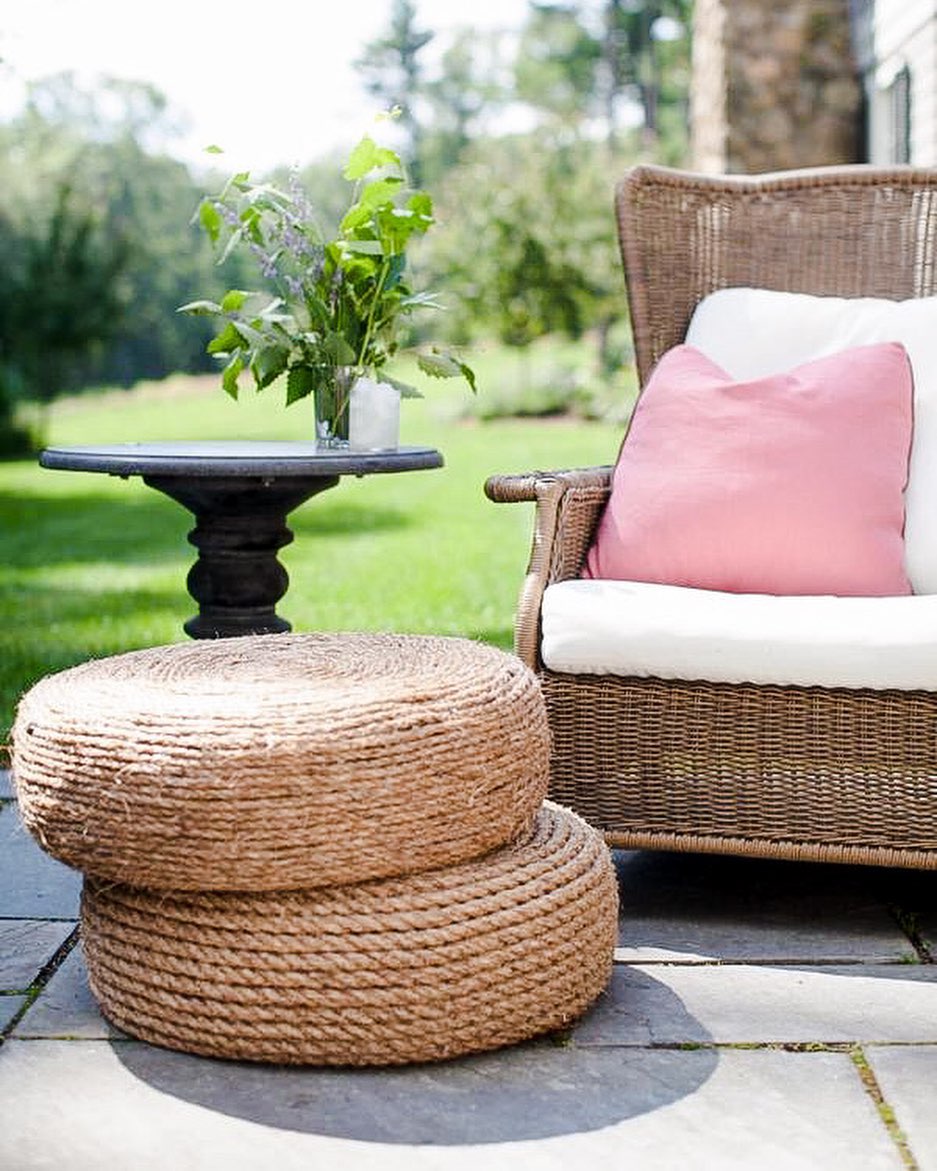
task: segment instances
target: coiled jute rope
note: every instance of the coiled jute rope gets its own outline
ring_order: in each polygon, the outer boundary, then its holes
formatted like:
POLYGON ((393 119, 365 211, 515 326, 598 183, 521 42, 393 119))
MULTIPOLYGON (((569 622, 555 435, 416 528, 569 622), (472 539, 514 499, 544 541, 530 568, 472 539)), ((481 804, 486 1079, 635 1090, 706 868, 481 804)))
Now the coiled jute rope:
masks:
POLYGON ((341 887, 247 894, 144 891, 87 879, 82 904, 82 936, 92 988, 106 1015, 124 1031, 153 1043, 206 1055, 271 1062, 354 1065, 428 1061, 501 1046, 568 1025, 595 999, 609 979, 617 926, 617 887, 609 853, 601 836, 568 810, 546 803, 525 838, 470 862, 415 875, 341 887))
POLYGON ((261 891, 346 883, 443 867, 494 849, 525 833, 547 789, 549 734, 537 679, 515 656, 466 639, 346 633, 247 637, 158 647, 90 662, 41 680, 21 701, 13 735, 14 778, 24 822, 49 853, 87 874, 136 886, 161 889, 261 891))

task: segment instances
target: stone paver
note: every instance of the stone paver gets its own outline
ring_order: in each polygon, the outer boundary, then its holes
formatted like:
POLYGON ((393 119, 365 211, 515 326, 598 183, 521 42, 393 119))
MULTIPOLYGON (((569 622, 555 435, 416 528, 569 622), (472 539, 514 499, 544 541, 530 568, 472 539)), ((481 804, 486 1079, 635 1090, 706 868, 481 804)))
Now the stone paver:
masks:
MULTIPOLYGON (((26 1000, 26 996, 5 994, 0 996, 0 1030, 3 1030, 16 1015, 19 1011, 26 1000)), ((3 1104, 0 1102, 0 1113, 3 1113, 3 1104)))
POLYGON ((631 1045, 642 1046, 660 1043, 690 1045, 709 1044, 714 1040, 702 1022, 693 1015, 680 997, 667 982, 665 973, 670 969, 644 968, 628 965, 616 965, 609 986, 574 1029, 572 1035, 577 1045, 631 1045))
POLYGON ((937 1084, 937 964, 903 963, 914 950, 898 922, 937 936, 937 874, 632 852, 616 854, 622 893, 618 958, 610 989, 568 1036, 438 1065, 382 1070, 313 1070, 211 1061, 127 1039, 105 1021, 91 996, 80 948, 71 950, 14 1028, 11 1024, 27 1001, 22 994, 72 933, 77 915, 81 876, 46 857, 22 829, 14 802, 0 800, 0 993, 0 1028, 12 1032, 0 1046, 0 1169, 96 1171, 112 1167, 189 1171, 327 1168, 331 1171, 490 1171, 567 1171, 578 1166, 721 1169, 902 1168, 902 1155, 863 1084, 848 1047, 861 1045, 922 1171, 937 1171, 937 1133, 930 1093, 937 1084))
POLYGON ((616 857, 622 892, 622 922, 617 959, 630 961, 799 963, 895 962, 913 953, 913 949, 895 921, 881 883, 868 868, 822 868, 778 862, 659 853, 620 852, 616 857))
POLYGON ((894 1111, 897 1123, 904 1133, 916 1156, 919 1171, 937 1171, 937 1111, 935 1107, 935 1090, 937 1086, 937 1048, 913 1046, 882 1047, 874 1046, 866 1049, 866 1055, 881 1090, 894 1111))
POLYGON ((793 909, 787 914, 733 916, 731 908, 702 915, 664 913, 632 916, 625 912, 616 958, 622 962, 739 963, 781 964, 802 963, 891 963, 913 958, 914 951, 906 936, 899 930, 884 907, 838 919, 833 911, 817 919, 793 909))
POLYGON ((84 960, 79 947, 74 947, 54 974, 41 995, 18 1023, 13 1032, 13 1036, 35 1038, 77 1038, 95 1040, 122 1037, 122 1033, 104 1019, 89 987, 84 960))
POLYGON ((196 1059, 132 1043, 114 1046, 118 1058, 135 1077, 166 1093, 244 1119, 298 1131, 358 1141, 442 1146, 544 1140, 593 1132, 669 1106, 699 1091, 714 1073, 720 1057, 715 1050, 698 1050, 686 1061, 683 1054, 660 1050, 635 1055, 608 1049, 586 1049, 540 1041, 442 1063, 375 1070, 292 1070, 196 1059))
POLYGON ((19 990, 28 988, 66 940, 73 929, 73 923, 60 921, 52 922, 32 920, 5 920, 0 917, 0 990, 19 990))
POLYGON ((0 805, 0 858, 2 862, 2 895, 0 899, 0 918, 27 919, 77 919, 81 882, 80 874, 44 854, 22 825, 15 804, 0 805))
POLYGON ((693 1052, 607 1052, 605 1065, 596 1064, 596 1052, 525 1047, 483 1059, 388 1073, 276 1071, 184 1058, 134 1043, 10 1041, 0 1051, 0 1102, 16 1097, 16 1110, 6 1112, 0 1136, 0 1164, 23 1169, 66 1165, 71 1171, 95 1171, 110 1166, 238 1171, 269 1165, 285 1171, 315 1166, 337 1171, 412 1169, 562 1171, 575 1167, 631 1165, 663 1170, 691 1167, 782 1169, 842 1167, 897 1171, 903 1164, 846 1054, 761 1051, 693 1052), (628 1086, 628 1103, 645 1106, 611 1122, 596 1104, 591 1120, 582 1116, 581 1098, 615 1096, 628 1086), (558 1115, 571 1104, 579 1107, 559 1134, 527 1138, 518 1132, 540 1120, 555 1130, 558 1115), (408 1115, 408 1106, 424 1104, 417 1119, 408 1115), (488 1139, 485 1119, 500 1119, 488 1139), (368 1135, 370 1126, 377 1126, 382 1141, 368 1135))
POLYGON ((774 1044, 937 1041, 937 965, 865 965, 800 968, 661 964, 617 967, 609 989, 575 1031, 576 1043, 611 1045, 679 1044, 713 1041, 720 1044, 774 1044))

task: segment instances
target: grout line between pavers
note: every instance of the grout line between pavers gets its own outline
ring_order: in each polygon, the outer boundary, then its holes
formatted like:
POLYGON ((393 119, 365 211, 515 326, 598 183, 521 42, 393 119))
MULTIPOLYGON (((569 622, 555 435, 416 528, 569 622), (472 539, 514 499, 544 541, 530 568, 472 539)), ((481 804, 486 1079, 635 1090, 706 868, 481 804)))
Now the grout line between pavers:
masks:
POLYGON ((78 920, 74 914, 70 915, 47 915, 25 914, 7 915, 0 913, 0 924, 7 922, 21 922, 26 921, 40 923, 72 923, 77 925, 78 920))
POLYGON ((79 928, 77 924, 40 971, 26 992, 24 1002, 21 1007, 0 1031, 0 1045, 7 1038, 39 997, 55 973, 78 943, 79 935, 79 928))
POLYGON ((904 1166, 910 1171, 920 1171, 919 1165, 912 1151, 906 1136, 898 1123, 894 1109, 885 1097, 865 1054, 863 1047, 857 1044, 850 1049, 849 1054, 864 1090, 871 1099, 878 1115, 897 1150, 904 1166))

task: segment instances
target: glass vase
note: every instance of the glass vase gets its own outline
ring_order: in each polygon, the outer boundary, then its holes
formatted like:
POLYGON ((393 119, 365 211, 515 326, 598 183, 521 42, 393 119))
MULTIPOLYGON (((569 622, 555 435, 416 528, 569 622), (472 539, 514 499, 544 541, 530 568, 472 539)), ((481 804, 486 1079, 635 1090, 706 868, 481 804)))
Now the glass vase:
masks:
POLYGON ((358 367, 320 367, 314 390, 316 446, 320 448, 332 450, 349 448, 350 401, 352 388, 359 375, 358 367))

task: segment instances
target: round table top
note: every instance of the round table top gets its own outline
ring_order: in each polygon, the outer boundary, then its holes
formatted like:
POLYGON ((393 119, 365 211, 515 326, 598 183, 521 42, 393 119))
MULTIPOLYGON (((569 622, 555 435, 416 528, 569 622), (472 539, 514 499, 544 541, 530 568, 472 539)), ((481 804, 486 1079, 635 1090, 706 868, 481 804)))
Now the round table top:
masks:
POLYGON ((433 448, 409 446, 373 451, 355 451, 347 449, 320 449, 312 442, 242 441, 166 441, 102 445, 48 447, 40 454, 39 462, 44 468, 108 473, 116 476, 149 475, 199 477, 222 476, 290 476, 303 477, 357 475, 435 468, 444 465, 441 453, 433 448))

